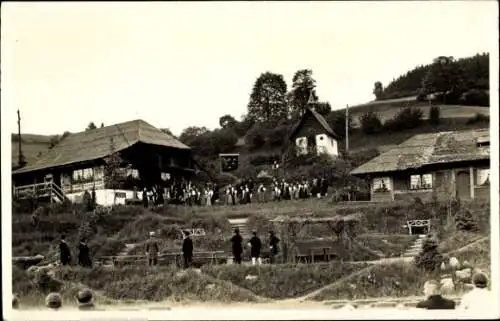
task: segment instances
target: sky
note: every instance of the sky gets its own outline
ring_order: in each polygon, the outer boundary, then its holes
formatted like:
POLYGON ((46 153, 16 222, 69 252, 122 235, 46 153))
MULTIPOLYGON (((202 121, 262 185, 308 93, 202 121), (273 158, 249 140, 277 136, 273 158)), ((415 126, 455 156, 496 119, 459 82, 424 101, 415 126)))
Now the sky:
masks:
POLYGON ((381 81, 384 85, 417 65, 430 63, 437 56, 444 55, 459 58, 493 50, 496 41, 497 15, 497 1, 349 2, 196 2, 54 3, 2 3, 1 19, 2 117, 11 128, 10 132, 17 132, 17 108, 21 113, 23 133, 50 134, 82 131, 91 122, 108 125, 135 119, 142 119, 159 128, 168 128, 177 136, 187 126, 207 126, 210 130, 219 126, 219 117, 229 113, 238 119, 245 113, 253 84, 259 75, 267 71, 282 74, 290 89, 293 75, 299 69, 312 69, 320 101, 328 101, 336 109, 373 100, 372 90, 375 81, 381 81))

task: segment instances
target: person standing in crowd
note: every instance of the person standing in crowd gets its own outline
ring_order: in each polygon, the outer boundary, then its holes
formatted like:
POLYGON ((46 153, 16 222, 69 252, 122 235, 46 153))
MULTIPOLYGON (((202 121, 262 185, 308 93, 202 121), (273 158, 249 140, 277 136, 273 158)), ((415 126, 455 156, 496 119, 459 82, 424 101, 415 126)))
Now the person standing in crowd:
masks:
POLYGON ((182 249, 184 261, 184 268, 188 268, 191 266, 193 257, 193 243, 189 235, 191 234, 187 231, 184 232, 184 237, 182 249))
POLYGON ((86 238, 82 238, 80 241, 79 248, 78 246, 79 251, 78 260, 79 264, 83 267, 91 267, 90 251, 85 239, 86 238))
POLYGON ((434 280, 429 280, 424 285, 424 294, 427 298, 427 299, 418 303, 416 307, 429 310, 446 309, 455 309, 455 302, 451 300, 442 297, 438 282, 434 280))
POLYGON ((241 264, 242 260, 242 254, 243 250, 242 245, 242 241, 243 241, 241 236, 239 233, 239 229, 235 229, 234 233, 235 233, 231 240, 232 246, 232 250, 235 262, 235 263, 240 264, 241 264))
POLYGON ((159 249, 158 243, 155 236, 155 231, 154 233, 153 231, 149 233, 149 238, 146 244, 146 255, 148 256, 148 260, 149 266, 156 265, 157 265, 159 249))
POLYGON ((254 236, 250 239, 249 244, 251 249, 251 253, 252 263, 254 265, 258 262, 259 265, 262 264, 262 260, 260 256, 261 246, 261 241, 257 235, 257 234, 254 230, 253 235, 254 236))
POLYGON ((269 241, 270 259, 270 263, 273 264, 276 262, 276 257, 279 251, 278 244, 280 240, 276 237, 273 231, 270 231, 269 234, 270 234, 269 241))
POLYGON ((65 235, 61 235, 61 238, 59 246, 60 254, 60 261, 63 266, 68 265, 70 264, 71 260, 71 252, 69 247, 65 239, 65 235))
POLYGON ((488 290, 488 278, 483 272, 479 272, 474 274, 472 278, 472 282, 474 287, 471 291, 467 293, 462 297, 461 302, 459 308, 465 310, 478 310, 486 308, 490 306, 494 306, 494 302, 492 298, 493 294, 492 292, 488 290))
POLYGON ((145 186, 142 192, 142 200, 144 208, 148 208, 149 204, 148 200, 147 191, 146 187, 145 186))

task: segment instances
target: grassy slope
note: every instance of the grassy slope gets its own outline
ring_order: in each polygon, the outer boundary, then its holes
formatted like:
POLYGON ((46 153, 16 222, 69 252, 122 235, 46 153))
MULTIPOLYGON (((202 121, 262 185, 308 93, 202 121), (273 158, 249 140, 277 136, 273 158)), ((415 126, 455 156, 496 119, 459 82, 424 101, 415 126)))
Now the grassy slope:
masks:
POLYGON ((241 287, 248 289, 253 292, 268 298, 277 299, 292 298, 305 294, 329 284, 342 277, 360 270, 367 266, 360 264, 352 265, 354 264, 340 263, 335 264, 323 263, 325 264, 303 265, 279 265, 251 266, 203 266, 202 271, 218 279, 229 281, 241 287), (248 275, 255 276, 255 279, 246 279, 248 275))
MULTIPOLYGON (((436 273, 426 273, 418 269, 411 263, 390 263, 392 264, 374 266, 371 271, 375 274, 375 281, 371 283, 368 277, 368 273, 353 276, 342 282, 332 287, 327 288, 313 296, 310 299, 315 301, 345 299, 351 300, 378 297, 391 297, 414 296, 422 295, 422 287, 426 280, 439 278, 439 271, 436 273)), ((440 241, 438 249, 441 253, 448 253, 448 257, 456 256, 460 262, 468 261, 474 267, 490 273, 491 262, 490 249, 490 238, 474 243, 474 241, 488 235, 484 232, 469 233, 452 231, 448 234, 440 241), (466 245, 473 243, 470 247, 466 245)), ((456 291, 462 291, 459 286, 456 291)))
MULTIPOLYGON (((424 114, 424 119, 428 119, 429 113, 429 106, 428 102, 418 102, 414 101, 406 102, 393 102, 390 100, 386 102, 382 101, 369 103, 355 106, 349 108, 349 113, 352 118, 354 126, 359 126, 359 117, 367 112, 372 111, 378 114, 378 115, 383 122, 394 117, 401 108, 407 106, 413 106, 422 110, 424 114)), ((477 112, 489 117, 489 107, 452 105, 438 105, 440 108, 440 116, 444 119, 460 119, 473 117, 477 112)))
MULTIPOLYGON (((26 160, 30 164, 35 162, 39 156, 37 155, 45 153, 48 149, 50 141, 53 136, 46 135, 26 134, 22 134, 22 150, 26 160)), ((12 153, 11 158, 13 164, 17 164, 18 159, 18 155, 19 149, 18 140, 13 137, 12 140, 12 147, 11 149, 12 153)))

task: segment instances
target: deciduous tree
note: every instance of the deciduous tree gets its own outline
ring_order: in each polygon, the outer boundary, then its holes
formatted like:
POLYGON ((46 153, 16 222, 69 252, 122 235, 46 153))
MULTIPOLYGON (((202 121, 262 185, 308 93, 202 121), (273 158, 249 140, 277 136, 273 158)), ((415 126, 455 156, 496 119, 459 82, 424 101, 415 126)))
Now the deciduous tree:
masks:
POLYGON ((124 176, 121 167, 123 163, 123 160, 120 154, 116 149, 113 137, 110 137, 109 143, 110 155, 104 159, 105 163, 104 170, 104 175, 106 188, 109 188, 114 190, 118 189, 123 181, 124 176))
POLYGON ((382 100, 384 96, 384 92, 382 83, 380 81, 376 81, 374 85, 373 93, 375 96, 377 101, 378 100, 382 100))
POLYGON ((227 128, 231 128, 235 127, 237 122, 235 118, 232 116, 228 114, 224 115, 225 116, 220 117, 219 122, 220 126, 225 129, 227 128))
POLYGON ((428 71, 422 81, 422 90, 425 95, 436 94, 440 97, 442 97, 444 103, 447 103, 447 97, 458 97, 465 91, 464 72, 460 65, 456 62, 453 57, 442 56, 435 58, 428 71))
POLYGON ((281 119, 288 117, 287 103, 286 99, 287 87, 286 83, 282 75, 267 72, 260 75, 255 82, 248 105, 248 116, 252 118, 254 121, 262 123, 277 123, 281 119))
POLYGON ((316 87, 316 81, 312 77, 312 70, 308 69, 299 70, 294 74, 292 88, 288 95, 288 99, 290 104, 290 110, 293 115, 302 114, 308 107, 308 103, 311 97, 313 102, 317 102, 318 100, 315 89, 316 87))
POLYGON ((86 131, 91 130, 93 130, 97 128, 95 124, 93 123, 95 122, 90 122, 86 129, 86 131))

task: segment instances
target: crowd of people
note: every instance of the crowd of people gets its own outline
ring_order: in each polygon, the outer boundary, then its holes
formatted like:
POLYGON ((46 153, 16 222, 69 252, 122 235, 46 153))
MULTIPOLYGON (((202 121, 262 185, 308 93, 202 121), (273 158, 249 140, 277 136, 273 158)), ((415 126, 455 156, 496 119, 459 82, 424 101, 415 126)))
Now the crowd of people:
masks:
POLYGON ((319 198, 327 196, 328 188, 329 184, 327 178, 321 177, 322 178, 305 179, 293 181, 282 179, 281 180, 274 178, 271 183, 265 184, 266 183, 255 184, 251 178, 244 178, 239 183, 233 184, 229 184, 221 188, 217 183, 196 184, 190 181, 184 179, 167 181, 166 187, 157 186, 153 186, 149 188, 144 188, 142 192, 142 201, 145 207, 164 204, 166 202, 170 204, 183 204, 189 206, 211 206, 217 204, 231 205, 246 204, 251 203, 256 201, 260 203, 270 201, 294 200, 312 198, 310 197, 319 198))
POLYGON ((145 207, 149 207, 157 205, 162 205, 166 202, 170 204, 182 204, 190 206, 210 206, 219 201, 219 188, 217 183, 195 184, 193 182, 185 180, 172 180, 167 183, 165 187, 157 186, 153 186, 148 188, 144 188, 142 192, 142 202, 145 207))
MULTIPOLYGON (((242 255, 246 246, 250 247, 250 253, 252 264, 262 264, 262 242, 255 231, 252 237, 245 246, 243 238, 240 234, 239 229, 235 229, 234 234, 234 236, 230 239, 234 263, 238 264, 242 264, 242 255)), ((160 251, 158 239, 156 237, 155 232, 150 232, 149 238, 146 243, 145 253, 148 259, 148 264, 151 266, 157 265, 160 251)), ((185 231, 182 247, 182 251, 184 268, 188 268, 191 267, 193 260, 193 253, 194 249, 193 242, 188 231, 185 231)), ((269 250, 269 258, 271 264, 276 263, 276 258, 279 252, 279 238, 275 235, 273 231, 270 231, 268 240, 269 250)))

